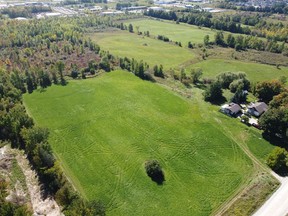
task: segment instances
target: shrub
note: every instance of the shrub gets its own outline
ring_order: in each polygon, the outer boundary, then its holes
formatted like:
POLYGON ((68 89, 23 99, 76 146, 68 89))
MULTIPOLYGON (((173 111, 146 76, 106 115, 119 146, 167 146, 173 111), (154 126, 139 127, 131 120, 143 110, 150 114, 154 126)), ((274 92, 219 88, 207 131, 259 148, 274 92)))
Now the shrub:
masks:
POLYGON ((147 175, 154 181, 158 183, 156 184, 162 184, 165 179, 164 178, 164 174, 159 162, 156 160, 150 160, 145 163, 145 168, 147 175))
POLYGON ((75 79, 78 77, 78 71, 74 70, 72 70, 71 75, 72 78, 75 79))
POLYGON ((155 82, 155 80, 151 74, 150 75, 149 71, 145 71, 144 74, 145 80, 152 81, 150 82, 155 82))
POLYGON ((214 82, 209 86, 208 87, 203 94, 204 96, 204 100, 206 101, 215 102, 219 101, 223 99, 223 94, 222 96, 223 91, 222 91, 220 82, 214 82))
POLYGON ((287 173, 287 158, 288 152, 283 148, 277 147, 273 149, 269 155, 266 161, 267 165, 273 170, 278 173, 282 174, 287 173))
POLYGON ((250 86, 250 81, 245 78, 241 79, 237 79, 231 82, 229 86, 230 91, 233 93, 235 93, 237 89, 240 85, 243 85, 243 90, 249 90, 250 86))
POLYGON ((241 122, 243 122, 245 124, 249 125, 249 117, 248 117, 245 115, 244 114, 241 118, 241 122))

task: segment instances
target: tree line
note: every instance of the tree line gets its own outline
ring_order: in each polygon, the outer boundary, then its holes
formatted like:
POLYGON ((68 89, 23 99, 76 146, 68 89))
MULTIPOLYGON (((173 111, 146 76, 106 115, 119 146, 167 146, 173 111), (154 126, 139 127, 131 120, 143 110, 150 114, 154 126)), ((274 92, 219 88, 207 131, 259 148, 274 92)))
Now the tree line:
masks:
POLYGON ((31 6, 31 7, 26 6, 24 7, 15 7, 5 8, 1 10, 0 9, 0 14, 8 15, 10 19, 11 18, 15 18, 19 17, 32 18, 33 16, 33 14, 44 12, 50 12, 53 10, 49 7, 45 6, 31 6))
POLYGON ((232 21, 236 23, 240 23, 245 25, 254 26, 252 27, 250 35, 267 38, 269 40, 279 41, 283 41, 287 42, 288 40, 288 30, 287 25, 285 25, 281 22, 274 23, 272 22, 267 22, 264 17, 269 17, 269 14, 263 14, 259 13, 255 14, 238 13, 240 14, 222 16, 217 19, 224 20, 227 22, 231 22, 232 21))
MULTIPOLYGON (((96 211, 100 215, 104 215, 105 211, 104 206, 98 201, 89 203, 81 198, 72 188, 70 184, 67 180, 60 167, 59 163, 55 158, 52 152, 50 144, 48 142, 49 130, 35 126, 34 122, 27 114, 22 101, 22 87, 20 86, 11 79, 15 74, 10 75, 6 70, 0 69, 0 111, 0 141, 10 143, 12 148, 18 148, 24 150, 30 163, 38 174, 40 180, 44 187, 46 193, 52 196, 55 196, 56 200, 63 208, 65 215, 96 215, 96 211)), ((5 207, 5 208, 11 204, 6 204, 4 205, 0 205, 0 212, 5 207)), ((15 209, 9 207, 9 212, 16 211, 15 209)))
POLYGON ((231 34, 229 34, 225 39, 223 32, 217 32, 215 35, 215 44, 219 46, 226 47, 235 48, 236 51, 244 50, 249 49, 254 49, 260 51, 266 51, 274 53, 281 53, 287 50, 287 49, 284 42, 279 44, 275 41, 268 41, 270 40, 264 41, 263 39, 253 36, 245 36, 245 37, 241 35, 235 36, 231 34))
POLYGON ((287 26, 284 26, 281 22, 277 23, 268 23, 262 18, 266 15, 238 15, 240 14, 232 15, 228 15, 217 17, 213 17, 211 13, 197 10, 186 13, 183 12, 179 13, 172 11, 167 12, 163 11, 158 11, 148 10, 144 15, 168 20, 172 20, 202 27, 205 27, 222 31, 227 31, 232 33, 236 33, 267 38, 270 41, 276 42, 277 41, 283 41, 287 42, 288 38, 288 30, 287 26), (255 27, 252 29, 247 26, 242 26, 241 24, 250 25, 255 27))
POLYGON ((185 23, 192 25, 200 26, 220 30, 232 32, 233 33, 248 34, 252 33, 249 27, 242 27, 241 24, 238 24, 232 21, 228 22, 224 21, 226 20, 213 19, 212 14, 208 12, 201 11, 195 10, 188 13, 179 13, 179 15, 178 15, 173 11, 166 12, 164 11, 160 11, 148 10, 148 11, 144 13, 144 15, 157 18, 169 20, 172 20, 185 23))
POLYGON ((228 1, 224 2, 220 2, 218 5, 219 8, 231 9, 236 10, 247 11, 254 12, 273 13, 284 14, 288 14, 288 7, 285 2, 277 2, 273 4, 270 6, 261 7, 247 6, 243 6, 237 7, 234 3, 233 1, 228 1))

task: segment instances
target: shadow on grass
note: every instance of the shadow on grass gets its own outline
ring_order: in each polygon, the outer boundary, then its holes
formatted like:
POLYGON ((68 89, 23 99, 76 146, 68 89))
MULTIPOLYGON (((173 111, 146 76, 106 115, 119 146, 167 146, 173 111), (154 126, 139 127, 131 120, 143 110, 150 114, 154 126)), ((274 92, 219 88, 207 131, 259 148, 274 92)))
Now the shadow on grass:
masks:
POLYGON ((194 84, 195 87, 203 90, 207 89, 207 86, 204 84, 199 82, 199 83, 194 84))
POLYGON ((223 103, 227 102, 226 98, 222 96, 222 97, 216 100, 211 101, 207 101, 214 105, 218 105, 218 106, 223 104, 223 103))
POLYGON ((60 81, 60 85, 65 86, 68 84, 68 81, 62 78, 60 81))
POLYGON ((42 93, 46 92, 47 89, 45 88, 41 88, 43 87, 40 88, 35 91, 42 93))
POLYGON ((274 135, 273 135, 263 132, 262 135, 262 137, 266 140, 271 144, 279 147, 284 148, 287 150, 288 150, 288 141, 286 140, 284 139, 286 138, 281 138, 274 135))
POLYGON ((155 182, 159 185, 163 185, 163 183, 165 180, 164 173, 163 172, 159 172, 157 173, 156 173, 152 176, 148 176, 152 179, 151 180, 155 182))

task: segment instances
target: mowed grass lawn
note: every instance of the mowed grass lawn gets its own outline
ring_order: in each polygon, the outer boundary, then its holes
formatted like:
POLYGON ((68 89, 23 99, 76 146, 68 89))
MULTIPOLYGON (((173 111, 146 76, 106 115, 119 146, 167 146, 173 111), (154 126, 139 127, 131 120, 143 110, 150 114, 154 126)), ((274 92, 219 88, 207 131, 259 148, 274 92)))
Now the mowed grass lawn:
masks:
POLYGON ((182 48, 172 44, 166 43, 162 41, 153 39, 148 37, 141 36, 131 33, 124 31, 117 30, 115 31, 109 31, 101 33, 96 33, 89 35, 91 39, 98 43, 103 50, 107 50, 111 53, 115 55, 120 57, 124 57, 133 58, 140 61, 141 60, 148 63, 151 67, 162 64, 165 69, 173 68, 179 66, 180 64, 195 58, 195 54, 191 51, 187 49, 182 48))
POLYGON ((107 206, 107 215, 209 215, 234 194, 249 177, 253 171, 252 163, 235 142, 230 132, 219 126, 220 121, 228 122, 229 118, 216 111, 216 108, 203 102, 200 106, 196 100, 187 101, 158 85, 142 80, 127 72, 117 71, 102 75, 96 78, 78 81, 70 81, 67 86, 52 86, 44 92, 36 92, 24 95, 24 102, 29 112, 33 117, 38 125, 50 129, 50 142, 66 173, 80 192, 88 199, 101 199, 107 206), (158 185, 146 175, 144 167, 145 160, 156 159, 162 164, 166 180, 163 185, 158 185), (215 113, 220 119, 216 121, 211 113, 215 113), (210 112, 210 108, 215 111, 210 112))
POLYGON ((228 60, 218 59, 211 59, 209 60, 201 61, 201 62, 191 65, 187 68, 187 71, 190 71, 191 68, 201 68, 203 71, 203 77, 206 77, 215 78, 219 73, 224 72, 230 71, 231 72, 237 72, 241 71, 246 73, 249 80, 254 82, 259 81, 269 80, 273 79, 277 79, 282 76, 288 76, 288 68, 286 67, 280 67, 280 69, 278 69, 274 66, 256 63, 243 62, 239 61, 228 60))
POLYGON ((187 47, 189 41, 193 43, 203 43, 203 38, 204 40, 205 35, 209 35, 210 39, 210 41, 214 41, 214 35, 217 33, 208 28, 200 28, 197 26, 185 24, 186 23, 175 24, 175 22, 166 21, 162 20, 144 19, 136 19, 134 20, 129 20, 124 23, 127 25, 132 24, 135 32, 137 31, 136 27, 138 26, 140 31, 144 33, 145 31, 149 31, 150 35, 153 36, 157 37, 158 35, 162 35, 166 36, 171 40, 176 42, 181 42, 182 46, 183 46, 187 47))

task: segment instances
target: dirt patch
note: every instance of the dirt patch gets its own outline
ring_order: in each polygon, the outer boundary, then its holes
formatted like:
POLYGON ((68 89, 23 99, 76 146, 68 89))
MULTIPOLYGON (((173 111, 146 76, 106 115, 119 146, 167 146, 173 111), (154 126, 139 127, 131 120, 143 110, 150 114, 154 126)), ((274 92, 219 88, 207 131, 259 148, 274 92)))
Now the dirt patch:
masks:
MULTIPOLYGON (((27 204, 29 207, 30 203, 29 195, 26 189, 26 191, 25 192, 22 182, 14 175, 15 171, 15 162, 17 166, 17 163, 15 159, 15 153, 7 146, 5 146, 0 149, 0 175, 3 176, 8 183, 8 195, 6 198, 6 200, 13 203, 17 205, 22 205, 27 204)), ((21 169, 18 166, 19 170, 21 169)))
POLYGON ((0 173, 9 183, 9 194, 7 200, 19 205, 23 205, 25 204, 29 206, 33 209, 33 215, 36 216, 40 215, 53 216, 58 216, 63 215, 59 206, 54 199, 50 197, 46 199, 43 198, 41 188, 36 173, 31 168, 28 161, 23 152, 12 148, 5 146, 0 149, 0 173), (14 170, 13 166, 16 166, 17 164, 18 170, 14 170), (16 165, 12 163, 16 163, 16 165))
POLYGON ((43 199, 42 194, 37 175, 36 174, 31 168, 28 161, 24 155, 25 154, 17 154, 16 159, 24 174, 26 179, 26 182, 30 196, 34 215, 38 215, 55 216, 61 215, 61 211, 60 208, 54 199, 50 197, 46 199, 43 199))
POLYGON ((11 170, 12 164, 13 155, 12 154, 7 152, 7 147, 5 146, 0 149, 0 173, 5 176, 8 175, 10 170, 11 170))

